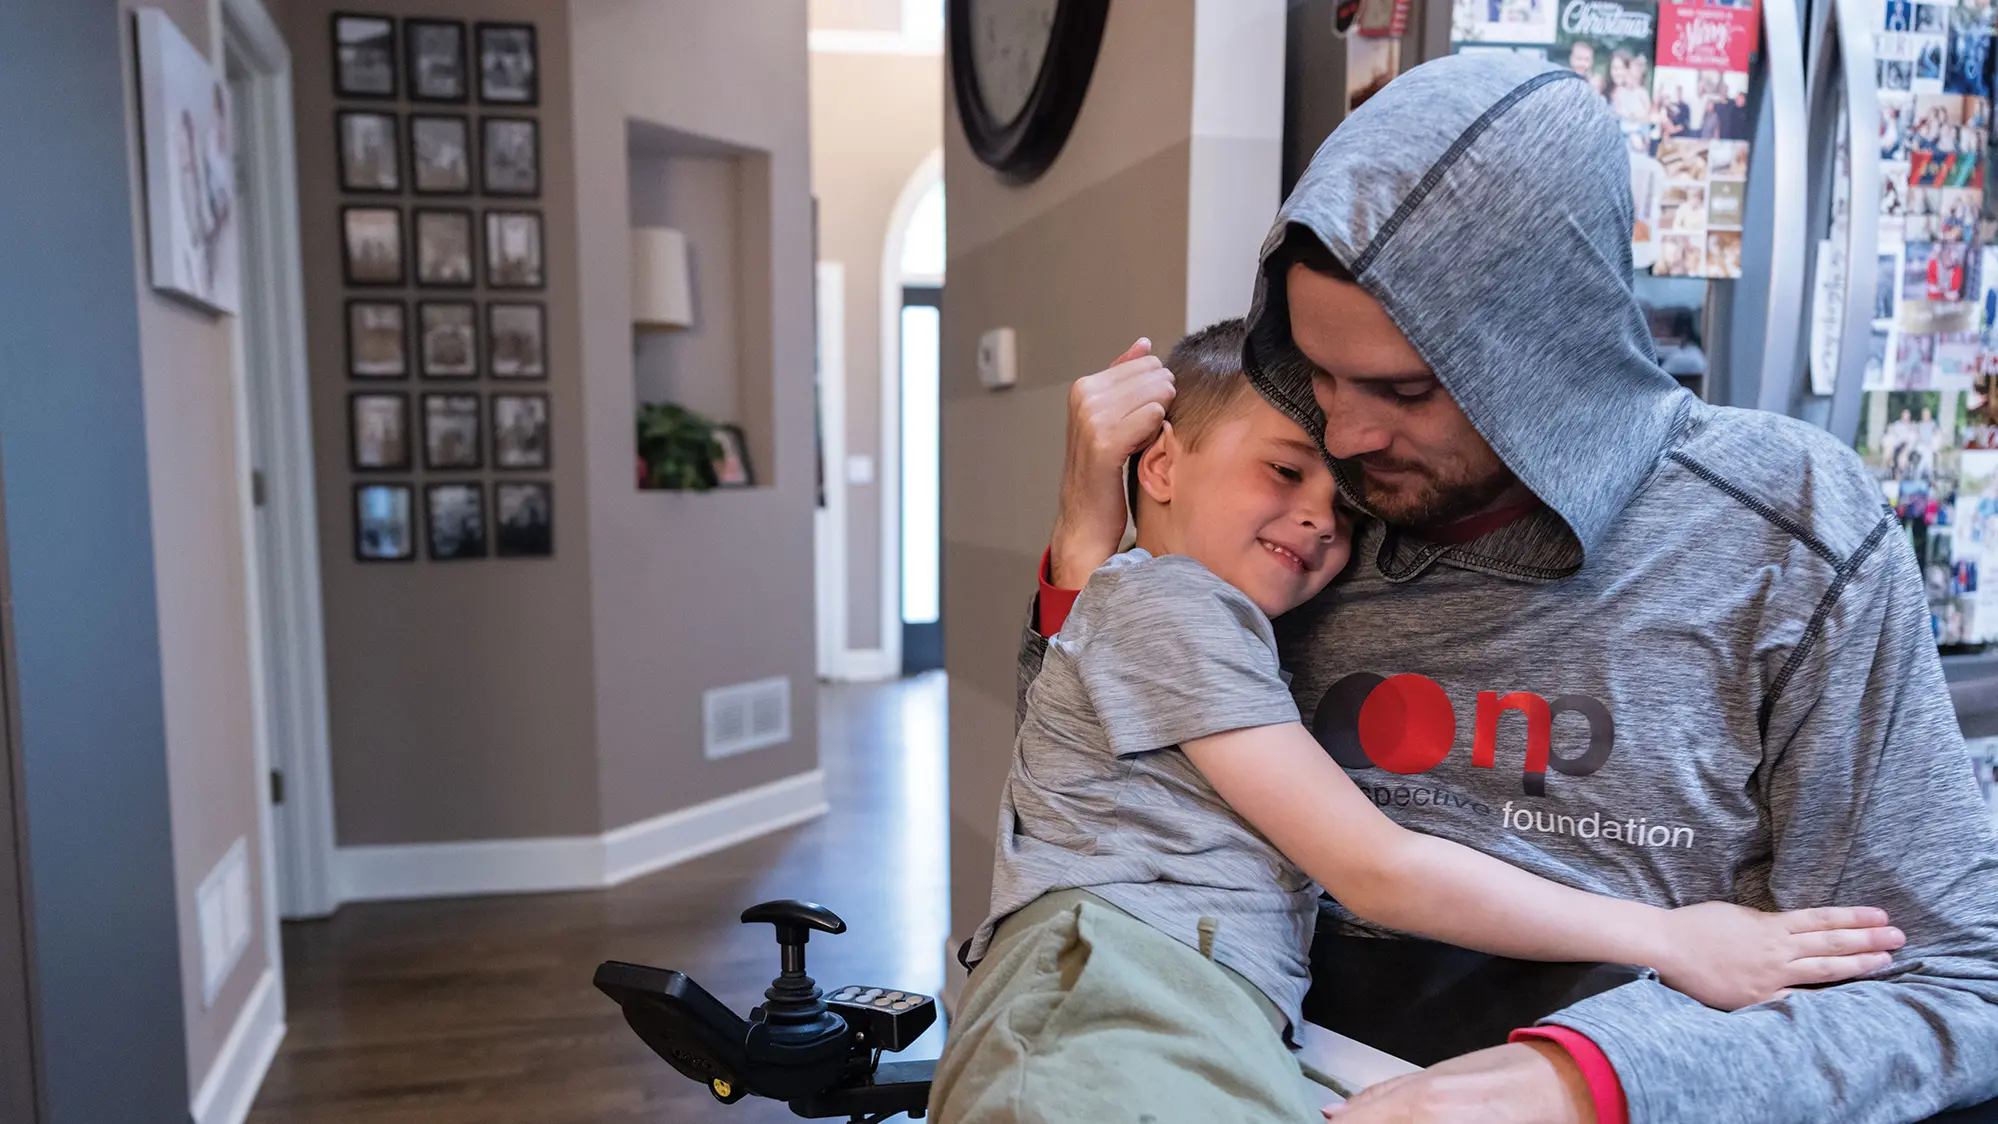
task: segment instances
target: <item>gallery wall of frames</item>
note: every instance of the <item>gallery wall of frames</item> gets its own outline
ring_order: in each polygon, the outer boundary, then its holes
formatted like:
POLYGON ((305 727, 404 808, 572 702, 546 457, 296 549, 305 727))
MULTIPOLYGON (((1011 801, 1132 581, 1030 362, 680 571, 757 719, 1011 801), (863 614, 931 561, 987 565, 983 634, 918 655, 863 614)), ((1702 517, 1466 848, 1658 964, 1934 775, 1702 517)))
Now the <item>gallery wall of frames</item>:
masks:
POLYGON ((331 21, 334 149, 340 201, 337 214, 301 218, 337 224, 345 308, 346 441, 351 480, 353 557, 371 563, 549 557, 554 541, 549 375, 542 181, 539 48, 535 24, 336 12, 331 21))

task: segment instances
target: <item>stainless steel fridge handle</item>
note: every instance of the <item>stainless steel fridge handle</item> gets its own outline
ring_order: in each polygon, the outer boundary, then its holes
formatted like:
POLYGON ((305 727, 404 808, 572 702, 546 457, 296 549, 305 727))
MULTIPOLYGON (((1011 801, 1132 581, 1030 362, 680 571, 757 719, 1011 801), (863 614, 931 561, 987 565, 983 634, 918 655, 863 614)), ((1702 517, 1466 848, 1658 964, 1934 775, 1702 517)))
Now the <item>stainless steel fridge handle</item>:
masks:
POLYGON ((1762 0, 1767 65, 1767 92, 1772 102, 1770 169, 1774 199, 1768 277, 1768 304, 1759 376, 1758 408, 1783 413, 1789 413, 1805 324, 1803 295, 1808 249, 1806 214, 1808 129, 1803 51, 1804 43, 1796 0, 1762 0))
POLYGON ((1849 446, 1855 440, 1860 419, 1876 292, 1880 193, 1879 109, 1870 6, 1865 0, 1832 0, 1846 98, 1850 183, 1846 249, 1847 277, 1837 375, 1827 421, 1828 432, 1849 446))

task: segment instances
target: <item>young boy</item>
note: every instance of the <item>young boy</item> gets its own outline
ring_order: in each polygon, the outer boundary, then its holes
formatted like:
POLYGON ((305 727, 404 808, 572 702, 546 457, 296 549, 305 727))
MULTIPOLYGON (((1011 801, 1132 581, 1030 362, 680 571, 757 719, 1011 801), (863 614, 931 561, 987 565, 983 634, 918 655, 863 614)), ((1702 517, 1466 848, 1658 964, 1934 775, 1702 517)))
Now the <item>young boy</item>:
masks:
POLYGON ((1727 1009, 1765 1000, 1784 987, 1846 978, 1884 967, 1901 938, 1878 909, 1765 914, 1717 901, 1671 911, 1563 888, 1454 843, 1402 829, 1376 810, 1303 727, 1278 665, 1270 619, 1317 596, 1348 561, 1349 539, 1320 442, 1260 398, 1241 374, 1242 324, 1233 320, 1187 337, 1168 358, 1178 391, 1160 435, 1134 464, 1137 546, 1099 568, 1078 597, 1029 692, 999 818, 990 916, 969 943, 965 962, 975 965, 937 1070, 929 1107, 935 1121, 1308 1121, 1320 1118, 1284 1042, 1301 1018, 1320 884, 1360 917, 1395 929, 1516 958, 1650 964, 1670 986, 1727 1009))

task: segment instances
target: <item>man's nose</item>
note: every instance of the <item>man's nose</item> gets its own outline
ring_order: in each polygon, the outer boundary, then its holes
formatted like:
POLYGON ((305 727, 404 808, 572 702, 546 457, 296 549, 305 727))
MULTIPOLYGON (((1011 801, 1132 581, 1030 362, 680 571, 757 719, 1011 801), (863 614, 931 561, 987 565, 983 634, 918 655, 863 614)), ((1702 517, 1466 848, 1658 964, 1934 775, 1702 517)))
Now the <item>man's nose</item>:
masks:
POLYGON ((1327 406, 1324 439, 1326 449, 1334 458, 1347 459, 1380 451, 1388 447, 1392 439, 1392 432, 1366 409, 1336 408, 1329 404, 1320 403, 1327 406))

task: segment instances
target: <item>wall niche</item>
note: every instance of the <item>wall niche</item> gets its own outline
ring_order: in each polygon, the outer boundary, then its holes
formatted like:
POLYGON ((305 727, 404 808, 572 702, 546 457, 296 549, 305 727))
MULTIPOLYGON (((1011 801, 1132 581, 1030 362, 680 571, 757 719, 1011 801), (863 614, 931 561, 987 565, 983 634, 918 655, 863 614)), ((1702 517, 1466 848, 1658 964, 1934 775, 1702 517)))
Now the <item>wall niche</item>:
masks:
POLYGON ((640 405, 674 403, 721 425, 740 426, 753 486, 774 483, 773 401, 774 360, 770 153, 638 118, 626 122, 631 229, 666 227, 684 234, 691 299, 691 325, 674 329, 634 328, 635 402, 640 405))

